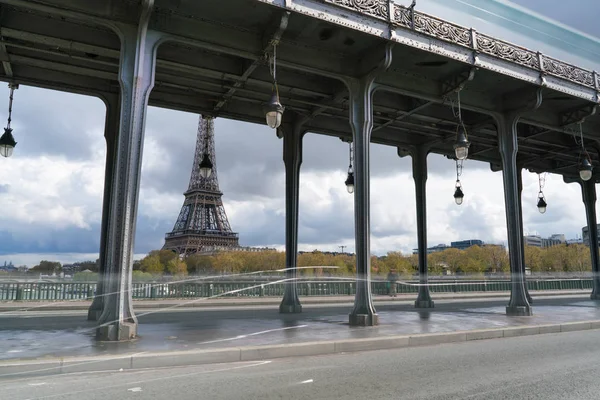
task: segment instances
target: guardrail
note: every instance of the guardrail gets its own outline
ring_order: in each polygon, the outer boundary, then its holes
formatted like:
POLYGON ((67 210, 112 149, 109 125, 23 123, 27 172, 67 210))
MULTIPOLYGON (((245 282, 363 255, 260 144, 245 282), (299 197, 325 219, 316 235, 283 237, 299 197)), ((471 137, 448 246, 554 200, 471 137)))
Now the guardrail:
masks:
MULTIPOLYGON (((285 286, 283 282, 216 281, 205 282, 159 283, 132 283, 132 298, 137 299, 197 298, 212 297, 248 297, 283 296, 285 286)), ((0 283, 0 301, 34 301, 92 299, 96 292, 96 283, 72 282, 48 282, 0 283)), ((494 292, 509 291, 511 283, 507 280, 502 281, 494 280, 471 281, 457 280, 451 281, 447 280, 430 281, 430 292, 435 293, 468 292, 494 292)), ((321 296, 354 295, 356 289, 355 282, 350 280, 334 280, 327 282, 302 280, 297 283, 299 296, 321 296)), ((556 280, 528 280, 527 285, 530 290, 555 290, 592 289, 592 279, 558 279, 556 280)), ((398 293, 418 293, 418 281, 403 281, 396 284, 398 293)), ((373 294, 383 295, 388 293, 388 284, 384 281, 372 281, 371 286, 373 294)))

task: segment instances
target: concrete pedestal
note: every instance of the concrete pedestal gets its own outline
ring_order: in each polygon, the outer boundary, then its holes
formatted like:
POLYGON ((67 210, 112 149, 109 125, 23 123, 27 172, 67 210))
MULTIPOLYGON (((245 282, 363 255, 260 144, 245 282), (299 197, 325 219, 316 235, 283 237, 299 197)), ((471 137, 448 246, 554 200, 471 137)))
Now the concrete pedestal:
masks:
POLYGON ((533 315, 532 308, 528 306, 507 306, 506 309, 506 315, 511 316, 529 316, 533 315))
POLYGON ((96 329, 96 340, 101 341, 127 341, 135 339, 137 335, 137 324, 133 323, 122 323, 119 328, 116 324, 108 325, 101 326, 96 329))
POLYGON ((379 318, 378 314, 349 314, 349 326, 374 326, 379 325, 379 318))

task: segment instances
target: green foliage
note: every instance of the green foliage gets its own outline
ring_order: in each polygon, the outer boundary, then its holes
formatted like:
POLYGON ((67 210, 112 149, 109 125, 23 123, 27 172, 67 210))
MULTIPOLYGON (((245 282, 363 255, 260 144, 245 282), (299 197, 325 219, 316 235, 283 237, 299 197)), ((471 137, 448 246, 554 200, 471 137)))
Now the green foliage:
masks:
POLYGON ((31 271, 36 272, 34 273, 51 274, 56 273, 56 274, 60 273, 62 267, 60 262, 55 262, 43 260, 40 263, 32 268, 31 271))
POLYGON ((132 278, 134 282, 141 282, 152 281, 154 278, 152 274, 138 270, 136 270, 132 272, 132 278))
POLYGON ((94 282, 98 281, 98 273, 89 271, 91 272, 76 272, 73 276, 73 281, 84 282, 94 282))
POLYGON ((188 272, 187 270, 187 266, 185 262, 176 257, 171 259, 167 262, 167 267, 166 265, 167 270, 171 275, 180 277, 185 276, 187 276, 188 272))
POLYGON ((165 267, 161 262, 159 256, 151 253, 151 254, 142 259, 140 263, 140 269, 144 272, 155 275, 162 274, 164 273, 165 267))

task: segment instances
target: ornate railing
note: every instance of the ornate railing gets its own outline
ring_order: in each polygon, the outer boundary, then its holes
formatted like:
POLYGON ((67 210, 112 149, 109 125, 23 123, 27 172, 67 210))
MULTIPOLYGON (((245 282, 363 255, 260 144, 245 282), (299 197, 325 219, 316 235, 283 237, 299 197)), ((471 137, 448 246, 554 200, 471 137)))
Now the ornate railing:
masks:
POLYGON ((394 26, 399 26, 419 32, 435 38, 469 48, 474 51, 483 53, 517 64, 533 69, 543 74, 555 76, 580 85, 599 90, 600 86, 600 80, 597 73, 570 64, 514 44, 479 33, 474 30, 444 20, 394 3, 388 0, 321 0, 326 3, 330 3, 362 14, 366 14, 379 19, 385 20, 394 26))
MULTIPOLYGON (((248 297, 283 296, 285 283, 278 281, 204 281, 200 282, 157 283, 153 282, 132 284, 132 298, 137 299, 200 298, 223 297, 248 297)), ((26 283, 0 283, 0 301, 46 301, 83 300, 93 298, 97 288, 96 283, 84 283, 28 282, 26 283)), ((477 292, 510 292, 511 281, 506 280, 487 280, 471 281, 446 279, 430 282, 430 290, 434 293, 477 292)), ((356 289, 355 282, 351 280, 333 280, 326 282, 301 279, 298 283, 299 296, 331 296, 354 295, 356 289)), ((528 280, 527 285, 530 290, 583 290, 592 288, 592 279, 554 279, 552 280, 528 280)), ((397 293, 418 293, 418 281, 397 282, 397 293)), ((374 295, 383 295, 388 293, 388 283, 384 281, 373 281, 371 285, 374 295)))

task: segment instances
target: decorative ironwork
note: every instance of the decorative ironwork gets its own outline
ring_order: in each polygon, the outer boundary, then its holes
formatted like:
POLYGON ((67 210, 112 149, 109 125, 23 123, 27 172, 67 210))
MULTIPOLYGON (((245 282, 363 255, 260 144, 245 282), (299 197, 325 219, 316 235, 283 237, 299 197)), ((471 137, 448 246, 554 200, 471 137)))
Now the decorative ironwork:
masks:
MULTIPOLYGON (((549 57, 540 57, 539 53, 527 49, 489 36, 477 33, 476 35, 469 29, 420 12, 415 11, 403 6, 395 5, 393 9, 392 22, 396 25, 415 30, 440 39, 463 46, 521 65, 543 72, 589 87, 596 88, 600 87, 600 81, 595 83, 594 73, 549 57), (540 66, 540 58, 544 60, 540 66)), ((324 0, 327 2, 386 19, 388 18, 388 2, 384 0, 324 0)))
POLYGON ((546 73, 553 75, 594 88, 595 86, 593 72, 584 70, 580 68, 563 62, 549 57, 543 57, 543 68, 546 73))
POLYGON ((396 24, 411 28, 412 22, 411 15, 411 11, 405 7, 397 6, 394 9, 394 11, 393 22, 396 24))
MULTIPOLYGON (((471 30, 448 22, 441 19, 436 18, 420 13, 414 12, 414 30, 425 33, 436 37, 445 40, 465 46, 471 46, 471 30)), ((407 9, 409 21, 410 21, 410 11, 407 9)))
POLYGON ((328 2, 343 6, 360 12, 370 14, 381 18, 388 19, 388 10, 389 4, 387 0, 325 0, 328 2))
POLYGON ((477 43, 477 49, 482 52, 522 65, 539 70, 540 68, 538 53, 526 49, 479 33, 476 37, 477 43))
POLYGON ((193 167, 188 189, 185 193, 185 200, 172 232, 166 234, 163 249, 172 250, 179 254, 187 254, 204 252, 208 249, 226 249, 239 247, 237 233, 232 232, 222 201, 222 192, 220 192, 217 175, 214 139, 214 118, 204 118, 200 115, 193 167), (203 177, 200 172, 200 162, 205 152, 208 153, 212 166, 212 172, 207 178, 203 177))

